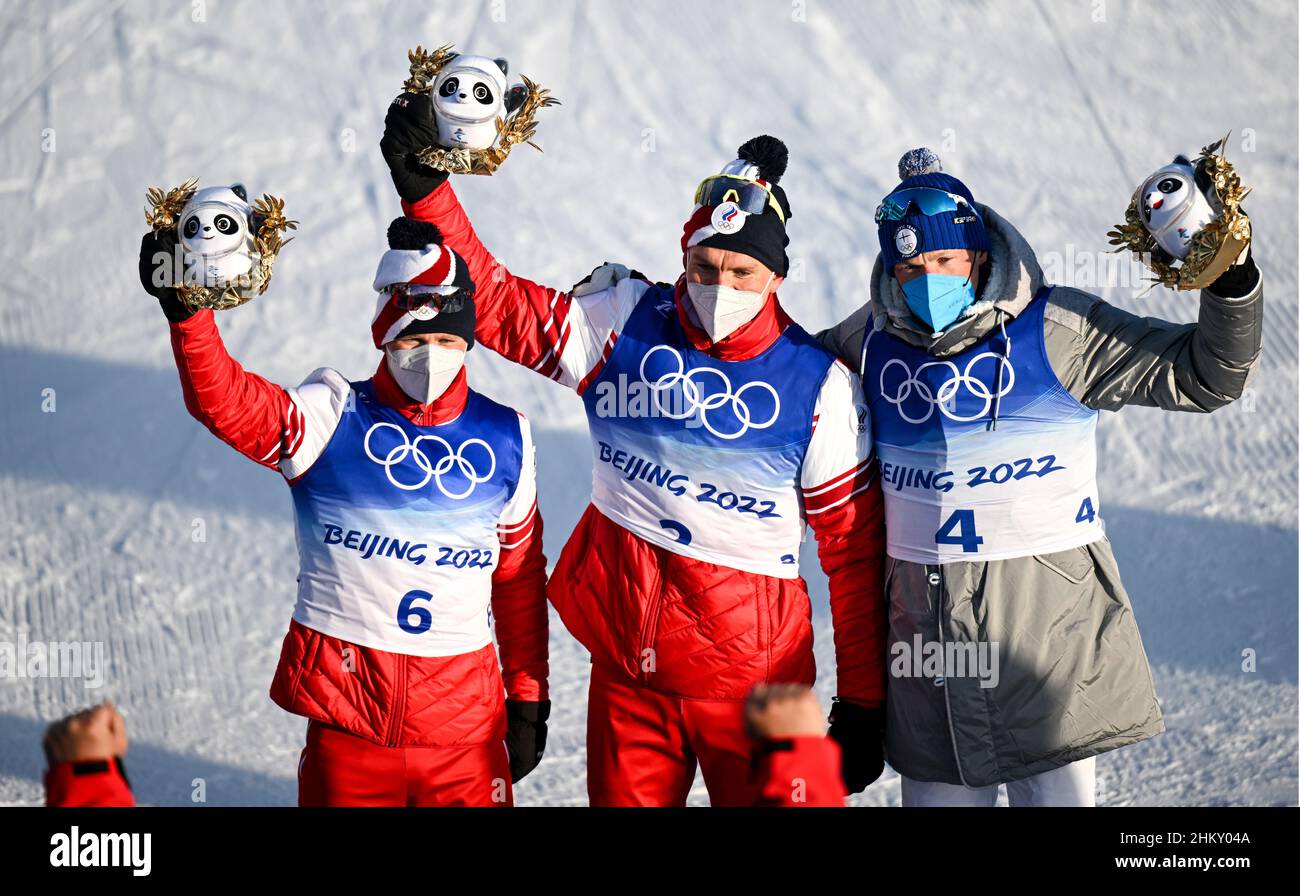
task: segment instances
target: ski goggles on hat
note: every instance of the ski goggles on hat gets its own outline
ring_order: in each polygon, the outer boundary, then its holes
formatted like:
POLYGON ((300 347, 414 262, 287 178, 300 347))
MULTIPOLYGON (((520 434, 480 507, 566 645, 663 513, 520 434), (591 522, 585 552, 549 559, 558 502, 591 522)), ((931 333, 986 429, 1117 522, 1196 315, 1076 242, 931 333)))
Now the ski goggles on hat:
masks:
POLYGON ((469 290, 457 289, 451 292, 434 291, 445 288, 417 285, 397 285, 389 288, 393 303, 400 309, 407 312, 413 312, 430 307, 437 313, 455 313, 461 311, 473 295, 469 290))
POLYGON ((717 175, 707 178, 698 185, 694 200, 696 205, 707 206, 717 206, 729 201, 734 203, 743 211, 749 214, 761 214, 770 207, 777 215, 780 220, 785 224, 785 215, 778 201, 767 186, 757 182, 729 175, 717 175))
POLYGON ((900 221, 904 219, 910 207, 915 206, 927 217, 943 212, 969 211, 982 222, 982 218, 977 209, 962 196, 932 187, 914 187, 897 191, 886 197, 877 208, 875 214, 875 223, 880 224, 886 221, 900 221))

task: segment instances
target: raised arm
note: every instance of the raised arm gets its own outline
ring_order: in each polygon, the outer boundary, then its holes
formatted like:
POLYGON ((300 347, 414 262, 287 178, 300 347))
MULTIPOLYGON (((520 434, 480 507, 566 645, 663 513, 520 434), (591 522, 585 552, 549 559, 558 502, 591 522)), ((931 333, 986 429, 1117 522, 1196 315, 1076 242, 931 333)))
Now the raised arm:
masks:
POLYGON ((171 324, 171 339, 186 406, 192 416, 223 441, 254 461, 271 469, 279 470, 282 459, 293 454, 303 434, 303 417, 283 388, 245 369, 227 352, 210 310, 204 309, 182 322, 171 324))
POLYGON ((414 150, 437 142, 428 95, 407 94, 395 99, 387 114, 381 148, 407 216, 434 224, 441 231, 445 244, 464 257, 476 288, 477 340, 502 356, 579 391, 596 376, 646 281, 619 265, 604 265, 571 291, 547 287, 511 273, 480 241, 445 174, 416 163, 414 150), (615 292, 614 287, 626 278, 634 281, 615 292))
MULTIPOLYGON (((513 274, 487 250, 476 234, 450 184, 444 183, 418 202, 402 201, 403 211, 411 217, 432 223, 442 232, 445 244, 460 254, 466 261, 476 289, 475 298, 477 318, 475 338, 502 356, 556 380, 562 372, 560 361, 571 333, 570 312, 573 298, 567 292, 547 287, 513 274)), ((569 370, 580 378, 588 371, 569 370)))
POLYGON ((1082 403, 1095 409, 1114 410, 1129 404, 1159 407, 1166 410, 1211 412, 1240 397, 1261 350, 1263 311, 1262 280, 1253 260, 1249 256, 1200 293, 1199 320, 1194 324, 1181 324, 1134 315, 1080 290, 1057 287, 1053 292, 1046 314, 1045 335, 1050 360, 1064 386, 1082 403))
POLYGON ((138 270, 143 288, 157 299, 169 323, 172 346, 187 409, 192 416, 229 445, 261 465, 278 470, 282 459, 293 456, 302 440, 305 428, 304 417, 283 388, 243 369, 227 352, 210 309, 191 313, 178 299, 174 288, 162 284, 159 269, 171 255, 169 241, 151 233, 142 238, 138 270))

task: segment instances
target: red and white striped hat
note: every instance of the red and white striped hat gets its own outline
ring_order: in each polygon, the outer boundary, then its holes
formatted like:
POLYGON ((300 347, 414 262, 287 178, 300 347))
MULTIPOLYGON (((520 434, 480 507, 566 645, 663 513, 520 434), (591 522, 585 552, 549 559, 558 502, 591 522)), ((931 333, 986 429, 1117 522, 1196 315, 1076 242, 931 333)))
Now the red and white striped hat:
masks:
POLYGON ((474 287, 464 260, 453 250, 441 244, 441 233, 432 224, 399 217, 390 226, 388 234, 390 247, 381 258, 373 283, 374 289, 379 293, 371 327, 374 344, 378 348, 395 338, 413 323, 430 320, 439 313, 433 306, 424 306, 410 310, 400 307, 392 287, 405 285, 410 293, 431 292, 446 294, 458 292, 473 293, 474 287))

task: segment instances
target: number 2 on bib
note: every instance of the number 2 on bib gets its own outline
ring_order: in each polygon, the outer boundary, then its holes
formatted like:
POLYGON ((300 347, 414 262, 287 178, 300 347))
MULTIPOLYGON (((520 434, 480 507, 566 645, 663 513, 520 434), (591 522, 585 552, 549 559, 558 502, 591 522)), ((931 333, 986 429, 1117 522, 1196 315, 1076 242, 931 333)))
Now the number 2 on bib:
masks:
POLYGON ((953 511, 935 534, 935 544, 960 546, 965 553, 976 553, 984 539, 976 533, 974 511, 969 509, 958 509, 953 511))

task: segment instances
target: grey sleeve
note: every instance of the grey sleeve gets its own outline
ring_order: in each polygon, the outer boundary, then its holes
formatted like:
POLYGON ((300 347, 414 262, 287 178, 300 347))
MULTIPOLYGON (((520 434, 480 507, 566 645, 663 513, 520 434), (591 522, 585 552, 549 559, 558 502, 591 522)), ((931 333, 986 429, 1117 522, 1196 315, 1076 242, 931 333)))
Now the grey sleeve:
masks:
POLYGON ((1240 397, 1261 350, 1263 303, 1261 278, 1247 295, 1227 300, 1206 289, 1201 291, 1199 318, 1196 324, 1181 324, 1134 315, 1079 289, 1055 287, 1045 313, 1045 337, 1049 359, 1062 384, 1084 405, 1101 410, 1115 410, 1127 404, 1154 406, 1167 410, 1210 412, 1240 397))
POLYGON ((860 372, 862 342, 867 327, 871 325, 871 310, 869 304, 864 304, 837 325, 818 332, 815 336, 825 349, 837 355, 855 374, 860 372))

